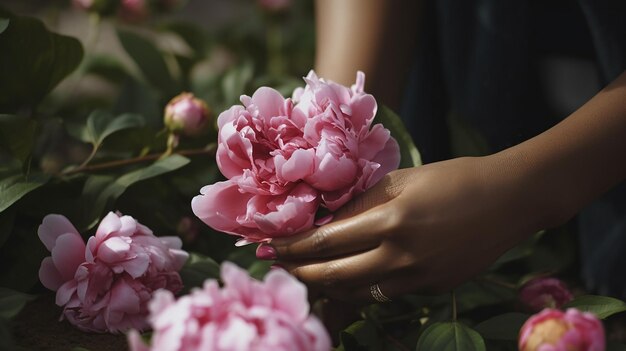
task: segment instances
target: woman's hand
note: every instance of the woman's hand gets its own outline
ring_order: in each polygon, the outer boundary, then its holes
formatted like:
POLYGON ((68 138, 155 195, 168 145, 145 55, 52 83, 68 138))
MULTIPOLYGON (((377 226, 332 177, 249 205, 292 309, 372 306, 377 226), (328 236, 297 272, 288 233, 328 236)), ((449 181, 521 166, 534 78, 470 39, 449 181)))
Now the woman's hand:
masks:
MULTIPOLYGON (((347 300, 373 301, 369 286, 377 282, 383 294, 391 298, 409 292, 438 292, 446 290, 472 277, 487 267, 506 250, 539 228, 543 216, 534 216, 541 207, 529 202, 528 189, 523 188, 524 177, 512 171, 511 165, 518 162, 502 153, 493 156, 478 158, 460 158, 419 167, 392 172, 371 189, 355 199, 338 212, 333 222, 297 236, 272 240, 270 245, 274 250, 279 264, 308 285, 332 297, 347 300)), ((260 250, 272 250, 266 247, 260 250)))

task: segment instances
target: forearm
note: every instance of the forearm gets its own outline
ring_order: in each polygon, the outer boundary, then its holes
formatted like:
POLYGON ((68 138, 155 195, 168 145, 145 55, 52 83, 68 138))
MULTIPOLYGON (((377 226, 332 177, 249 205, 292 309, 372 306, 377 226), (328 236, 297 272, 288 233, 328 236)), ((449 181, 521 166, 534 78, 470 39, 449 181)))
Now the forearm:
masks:
POLYGON ((540 224, 546 226, 554 226, 571 217, 589 202, 626 178, 626 72, 562 122, 540 135, 501 153, 496 157, 514 159, 518 166, 511 167, 524 178, 524 196, 528 201, 525 207, 534 207, 540 224))
POLYGON ((379 101, 394 108, 398 107, 404 82, 410 67, 411 54, 415 45, 419 2, 414 0, 316 0, 316 24, 317 46, 315 67, 319 76, 347 85, 353 83, 356 70, 364 71, 367 76, 367 90, 376 96, 379 101))

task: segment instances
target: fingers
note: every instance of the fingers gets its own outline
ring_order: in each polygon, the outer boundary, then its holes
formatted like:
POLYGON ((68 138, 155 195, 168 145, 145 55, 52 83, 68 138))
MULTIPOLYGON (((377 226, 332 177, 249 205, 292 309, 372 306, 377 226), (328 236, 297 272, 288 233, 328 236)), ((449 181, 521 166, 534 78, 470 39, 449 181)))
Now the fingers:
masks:
POLYGON ((326 225, 292 237, 273 239, 270 244, 279 260, 284 261, 289 261, 319 258, 330 258, 372 249, 378 246, 386 234, 395 226, 396 216, 391 206, 380 206, 356 216, 341 220, 332 222, 326 225))
POLYGON ((319 289, 325 292, 331 291, 336 288, 341 289, 351 288, 355 286, 367 285, 373 281, 377 281, 383 278, 390 270, 388 263, 390 253, 381 247, 375 249, 349 256, 325 261, 291 262, 279 261, 278 264, 300 280, 314 289, 319 289))
POLYGON ((402 191, 406 185, 407 179, 407 170, 397 170, 386 175, 374 186, 347 203, 334 213, 334 219, 339 220, 351 217, 357 215, 377 206, 381 205, 397 197, 402 191))

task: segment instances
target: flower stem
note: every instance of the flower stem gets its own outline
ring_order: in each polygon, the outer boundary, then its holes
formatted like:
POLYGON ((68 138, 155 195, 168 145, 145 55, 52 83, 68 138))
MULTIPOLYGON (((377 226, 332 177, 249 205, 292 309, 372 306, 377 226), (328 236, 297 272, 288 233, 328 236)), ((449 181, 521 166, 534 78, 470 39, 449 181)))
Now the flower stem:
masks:
POLYGON ((280 25, 273 17, 267 27, 266 37, 268 60, 267 62, 268 66, 268 73, 275 77, 279 76, 283 73, 284 63, 282 57, 282 51, 283 39, 280 25))
POLYGON ((456 295, 454 290, 452 290, 451 295, 452 314, 452 318, 453 322, 456 322, 457 320, 457 310, 456 295))
MULTIPOLYGON (((92 172, 121 167, 138 163, 160 159, 163 155, 163 153, 155 153, 129 159, 119 160, 102 163, 89 166, 82 166, 60 173, 60 176, 65 176, 83 172, 92 172)), ((182 150, 175 153, 184 156, 209 155, 213 155, 216 150, 216 144, 213 143, 202 149, 196 149, 182 150)))

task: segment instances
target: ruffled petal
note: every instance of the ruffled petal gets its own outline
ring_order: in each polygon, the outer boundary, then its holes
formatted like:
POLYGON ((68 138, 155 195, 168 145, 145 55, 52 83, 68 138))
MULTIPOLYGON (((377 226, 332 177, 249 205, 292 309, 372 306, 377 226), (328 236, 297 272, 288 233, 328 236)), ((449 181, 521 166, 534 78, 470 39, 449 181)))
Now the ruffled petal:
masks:
POLYGON ((57 214, 50 214, 45 216, 41 224, 38 229, 38 236, 48 250, 52 251, 55 246, 56 240, 61 234, 71 233, 81 236, 72 224, 65 216, 57 214))

